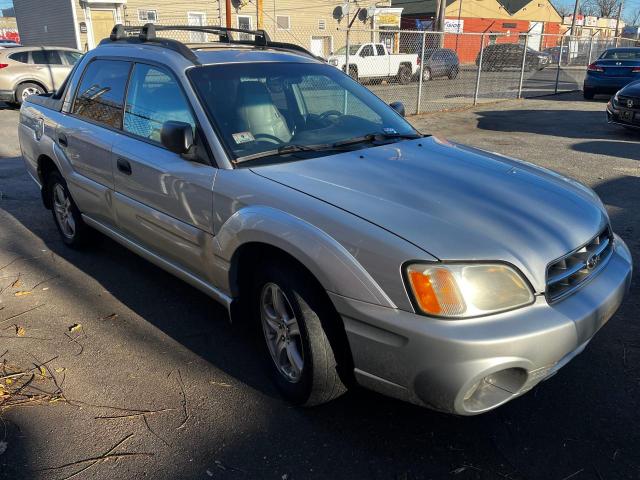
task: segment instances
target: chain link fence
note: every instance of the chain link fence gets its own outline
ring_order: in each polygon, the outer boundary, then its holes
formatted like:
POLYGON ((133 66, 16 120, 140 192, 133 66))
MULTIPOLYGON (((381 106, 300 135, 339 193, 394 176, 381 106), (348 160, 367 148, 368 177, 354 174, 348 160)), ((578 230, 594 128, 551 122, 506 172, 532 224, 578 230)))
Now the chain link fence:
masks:
MULTIPOLYGON (((477 104, 510 99, 533 97, 578 90, 582 87, 587 66, 594 61, 608 48, 640 45, 640 41, 611 37, 589 37, 545 34, 471 33, 448 33, 412 30, 378 29, 326 29, 319 23, 316 27, 294 28, 290 25, 283 27, 275 23, 264 28, 272 40, 298 44, 366 86, 387 103, 398 101, 404 103, 407 114, 414 114, 464 108, 477 104)), ((205 33, 180 31, 161 31, 157 35, 174 38, 193 46, 217 40, 217 36, 205 33)), ((165 18, 161 25, 195 25, 184 18, 171 19, 165 18)), ((234 33, 235 38, 252 39, 251 35, 234 33)), ((137 24, 128 22, 131 27, 137 24)))

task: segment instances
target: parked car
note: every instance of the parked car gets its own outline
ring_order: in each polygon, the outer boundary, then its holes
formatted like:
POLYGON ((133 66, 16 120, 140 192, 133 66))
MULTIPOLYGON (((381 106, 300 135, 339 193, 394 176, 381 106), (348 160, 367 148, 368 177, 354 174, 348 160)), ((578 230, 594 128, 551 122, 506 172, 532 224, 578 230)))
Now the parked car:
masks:
MULTIPOLYGON (((570 51, 569 46, 562 46, 562 65, 567 65, 571 64, 576 65, 584 65, 588 62, 589 52, 587 51, 570 51)), ((545 48, 544 53, 550 54, 550 63, 557 65, 560 59, 560 46, 553 47, 545 48)))
POLYGON ((583 94, 585 99, 593 99, 596 94, 613 94, 629 83, 640 79, 640 47, 628 47, 626 48, 614 48, 604 51, 596 61, 588 66, 583 87, 583 94))
MULTIPOLYGON (((547 53, 538 51, 517 43, 501 43, 486 46, 483 50, 482 55, 482 69, 488 71, 499 71, 509 69, 521 69, 526 48, 525 68, 527 71, 542 70, 551 63, 551 56, 547 53)), ((476 65, 480 64, 480 52, 476 59, 476 65)))
MULTIPOLYGON (((425 49, 424 58, 424 65, 422 75, 424 82, 439 77, 447 77, 450 79, 455 79, 459 72, 459 59, 457 55, 453 50, 447 49, 425 49)), ((422 60, 422 55, 418 53, 418 66, 422 60)))
POLYGON ((0 48, 9 48, 20 47, 21 45, 11 40, 7 39, 0 39, 0 48))
POLYGON ((77 61, 82 57, 82 53, 74 49, 59 47, 18 47, 9 49, 0 49, 0 101, 12 104, 20 105, 29 95, 52 92, 60 87, 77 61))
POLYGON ((636 129, 640 129, 640 80, 632 83, 628 84, 615 94, 615 95, 609 102, 607 106, 607 119, 610 124, 620 125, 627 128, 636 129))
MULTIPOLYGON (((396 79, 403 84, 409 83, 418 71, 418 54, 393 54, 388 51, 386 45, 382 43, 364 43, 349 45, 349 75, 355 79, 396 79)), ((346 72, 347 54, 347 47, 342 47, 328 58, 328 63, 346 72)))
POLYGON ((256 41, 235 42, 221 26, 201 31, 219 31, 225 41, 195 50, 168 38, 156 41, 154 25, 146 25, 134 39, 117 25, 109 40, 86 54, 61 90, 52 95, 27 97, 20 112, 19 138, 26 169, 39 186, 64 243, 74 248, 91 241, 91 229, 95 229, 217 299, 227 307, 233 322, 248 322, 261 332, 265 364, 283 395, 297 405, 316 405, 337 397, 353 382, 385 394, 461 416, 486 412, 529 391, 578 355, 618 308, 631 282, 632 258, 623 240, 612 232, 607 212, 595 192, 575 181, 531 164, 419 133, 401 116, 402 105, 388 106, 367 89, 298 46, 271 41, 263 31, 253 32, 256 41))

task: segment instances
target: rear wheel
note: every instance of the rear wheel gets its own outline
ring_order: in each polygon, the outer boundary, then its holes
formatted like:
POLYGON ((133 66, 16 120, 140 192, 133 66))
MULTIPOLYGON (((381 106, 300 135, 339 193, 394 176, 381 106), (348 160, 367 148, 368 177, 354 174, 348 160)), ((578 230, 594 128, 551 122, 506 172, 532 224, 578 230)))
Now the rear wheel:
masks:
POLYGON ((289 264, 283 263, 270 263, 261 267, 254 280, 251 295, 255 317, 260 325, 262 341, 266 351, 265 360, 275 384, 286 399, 297 405, 312 406, 328 402, 344 393, 346 389, 338 374, 336 356, 323 326, 335 321, 327 304, 328 300, 304 271, 289 264))
POLYGON ((594 99, 595 93, 593 90, 589 89, 584 89, 583 94, 584 99, 588 99, 589 100, 594 99))
POLYGON ((425 67, 423 70, 423 74, 422 75, 423 81, 429 81, 432 79, 432 75, 430 69, 425 67))
POLYGON ((81 214, 71 196, 68 189, 65 181, 57 170, 50 173, 47 179, 47 191, 49 198, 54 220, 60 234, 64 243, 72 247, 78 247, 82 245, 87 241, 89 234, 88 228, 82 219, 81 214))
POLYGON ((399 69, 398 76, 399 83, 405 85, 410 83, 412 77, 412 73, 411 68, 405 65, 401 65, 399 69))
POLYGON ((27 82, 19 85, 16 90, 16 102, 20 104, 25 100, 31 95, 39 95, 47 92, 40 86, 34 83, 27 82))
POLYGON ((459 70, 458 66, 453 66, 455 67, 452 67, 448 75, 448 78, 452 80, 456 78, 457 78, 458 74, 459 74, 459 70))

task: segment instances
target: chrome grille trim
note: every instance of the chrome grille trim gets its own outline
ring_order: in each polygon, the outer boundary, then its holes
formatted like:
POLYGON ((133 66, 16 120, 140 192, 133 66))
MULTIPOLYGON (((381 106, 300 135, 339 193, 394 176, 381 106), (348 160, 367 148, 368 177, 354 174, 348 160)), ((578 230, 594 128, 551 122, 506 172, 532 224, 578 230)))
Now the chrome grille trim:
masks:
POLYGON ((586 282, 595 276, 606 264, 611 256, 613 249, 613 233, 608 225, 597 235, 585 244, 551 263, 547 266, 546 277, 546 298, 549 303, 557 302, 575 291, 586 282))

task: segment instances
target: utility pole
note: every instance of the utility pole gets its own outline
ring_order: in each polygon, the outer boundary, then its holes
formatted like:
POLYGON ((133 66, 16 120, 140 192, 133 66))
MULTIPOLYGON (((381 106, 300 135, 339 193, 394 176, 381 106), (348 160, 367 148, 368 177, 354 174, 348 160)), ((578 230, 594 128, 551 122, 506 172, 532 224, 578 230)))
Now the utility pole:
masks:
POLYGON ((232 28, 231 11, 231 0, 226 0, 225 3, 226 24, 227 29, 228 28, 232 28))
POLYGON ((620 0, 618 12, 617 17, 615 35, 616 39, 620 34, 620 25, 621 15, 623 10, 624 0, 620 0))
POLYGON ((258 30, 263 29, 263 0, 256 0, 257 10, 257 28, 258 30))
POLYGON ((579 0, 575 0, 575 5, 573 14, 571 27, 570 32, 570 36, 576 35, 575 34, 575 29, 577 17, 579 9, 579 0))
POLYGON ((437 17, 438 21, 437 28, 438 31, 444 32, 445 24, 445 15, 447 3, 447 0, 439 0, 438 5, 438 13, 437 17))

